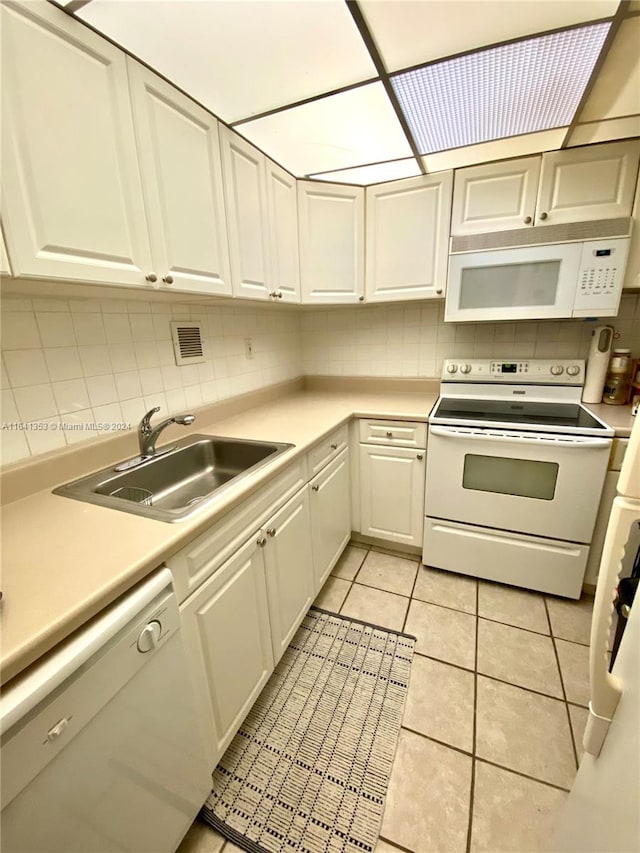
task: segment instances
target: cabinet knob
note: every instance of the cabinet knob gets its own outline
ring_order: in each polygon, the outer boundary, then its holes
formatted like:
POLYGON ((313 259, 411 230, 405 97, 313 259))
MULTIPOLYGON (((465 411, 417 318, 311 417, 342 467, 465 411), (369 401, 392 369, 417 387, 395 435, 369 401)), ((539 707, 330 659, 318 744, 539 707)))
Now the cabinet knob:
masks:
POLYGON ((332 443, 330 446, 332 450, 336 450, 338 446, 337 443, 332 443))
POLYGON ((319 490, 319 485, 316 484, 311 487, 314 492, 318 492, 319 490))
POLYGON ((272 298, 276 298, 277 296, 277 291, 274 290, 270 292, 269 295, 272 298))
POLYGON ((393 433, 391 431, 387 431, 386 433, 386 437, 388 438, 392 438, 393 437, 393 433))
POLYGON ((364 302, 364 295, 360 295, 362 296, 359 296, 359 300, 360 302, 364 302))
POLYGON ((153 283, 157 282, 157 275, 154 273, 148 273, 145 277, 146 281, 153 283))
POLYGON ((268 528, 266 532, 269 537, 274 537, 276 534, 276 529, 272 527, 270 528, 268 528))
POLYGON ((281 291, 277 291, 277 298, 282 299, 283 295, 281 291))
POLYGON ((530 216, 526 216, 524 219, 524 223, 527 224, 527 225, 532 223, 532 217, 530 216))
POLYGON ((542 212, 539 217, 541 220, 545 220, 548 218, 548 214, 546 212, 542 212))
POLYGON ((417 454, 417 459, 419 460, 423 460, 424 457, 423 454, 417 454))
POLYGON ((265 537, 259 537, 257 540, 257 545, 264 548, 267 543, 267 541, 265 537))
POLYGON ((437 288, 436 290, 436 294, 439 295, 441 295, 443 293, 443 289, 441 288, 437 288))
POLYGON ((168 274, 169 275, 164 276, 162 280, 165 284, 171 285, 174 281, 174 280, 172 276, 168 274))

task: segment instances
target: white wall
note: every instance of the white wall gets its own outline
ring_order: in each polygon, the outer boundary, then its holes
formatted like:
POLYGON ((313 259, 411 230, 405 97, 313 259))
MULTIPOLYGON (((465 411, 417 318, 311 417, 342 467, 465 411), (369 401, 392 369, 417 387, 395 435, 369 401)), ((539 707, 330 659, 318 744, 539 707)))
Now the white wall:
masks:
MULTIPOLYGON (((439 377, 443 359, 448 357, 587 358, 593 323, 580 320, 512 323, 444 324, 443 319, 444 303, 422 303, 305 311, 302 315, 303 372, 310 375, 416 377, 439 377)), ((631 293, 623 296, 618 318, 601 321, 614 325, 620 335, 617 345, 630 347, 634 356, 640 356, 640 295, 631 293)))
POLYGON ((162 406, 158 418, 300 376, 302 369, 298 313, 279 306, 205 306, 201 304, 87 299, 5 297, 1 299, 2 349, 2 458, 3 464, 96 437, 96 431, 62 431, 59 423, 131 423, 134 428, 146 411, 155 406, 162 406), (170 333, 171 319, 203 319, 207 362, 183 367, 176 367, 170 333), (46 422, 48 430, 19 432, 5 428, 9 422, 46 422), (244 337, 253 339, 254 357, 247 360, 244 351, 244 337))

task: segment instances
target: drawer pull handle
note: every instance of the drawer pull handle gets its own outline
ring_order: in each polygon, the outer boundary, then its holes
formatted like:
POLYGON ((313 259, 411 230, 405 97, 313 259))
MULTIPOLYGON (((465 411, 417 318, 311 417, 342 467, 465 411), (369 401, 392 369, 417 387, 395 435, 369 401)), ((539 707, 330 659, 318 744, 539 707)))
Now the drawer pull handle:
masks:
POLYGON ((336 450, 338 446, 338 444, 336 443, 332 443, 330 446, 332 450, 336 450))
POLYGON ((423 454, 417 454, 417 459, 419 460, 423 460, 424 457, 423 454))
POLYGON ((267 541, 265 537, 259 537, 257 541, 257 545, 264 548, 267 543, 267 541))
POLYGON ((387 431, 386 433, 386 437, 388 438, 392 438, 393 437, 393 433, 391 431, 387 431))
POLYGON ((313 484, 312 489, 314 492, 318 492, 320 487, 318 486, 320 485, 314 485, 313 484))
POLYGON ((276 534, 276 529, 274 528, 268 528, 266 532, 269 537, 274 537, 276 534))

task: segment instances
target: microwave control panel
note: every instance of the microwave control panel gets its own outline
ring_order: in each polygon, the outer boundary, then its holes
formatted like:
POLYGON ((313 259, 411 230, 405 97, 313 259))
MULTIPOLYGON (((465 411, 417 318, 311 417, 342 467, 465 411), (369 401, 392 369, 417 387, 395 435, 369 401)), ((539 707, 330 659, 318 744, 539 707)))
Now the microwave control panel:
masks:
POLYGON ((610 240, 591 241, 583 243, 583 248, 573 312, 573 316, 616 316, 622 289, 628 251, 628 238, 610 240))

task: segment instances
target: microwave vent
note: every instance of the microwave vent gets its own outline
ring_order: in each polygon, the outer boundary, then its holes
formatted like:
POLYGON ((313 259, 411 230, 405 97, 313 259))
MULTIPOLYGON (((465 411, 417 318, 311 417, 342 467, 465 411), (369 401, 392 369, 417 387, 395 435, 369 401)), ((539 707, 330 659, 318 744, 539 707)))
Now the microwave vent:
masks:
POLYGON ((561 243, 576 241, 585 241, 615 237, 625 237, 630 235, 631 222, 630 218, 613 219, 540 226, 474 235, 460 235, 451 237, 451 254, 473 251, 561 243))
POLYGON ((177 365, 184 365, 205 362, 205 356, 202 335, 202 326, 200 322, 182 321, 175 321, 171 323, 173 345, 177 365))

